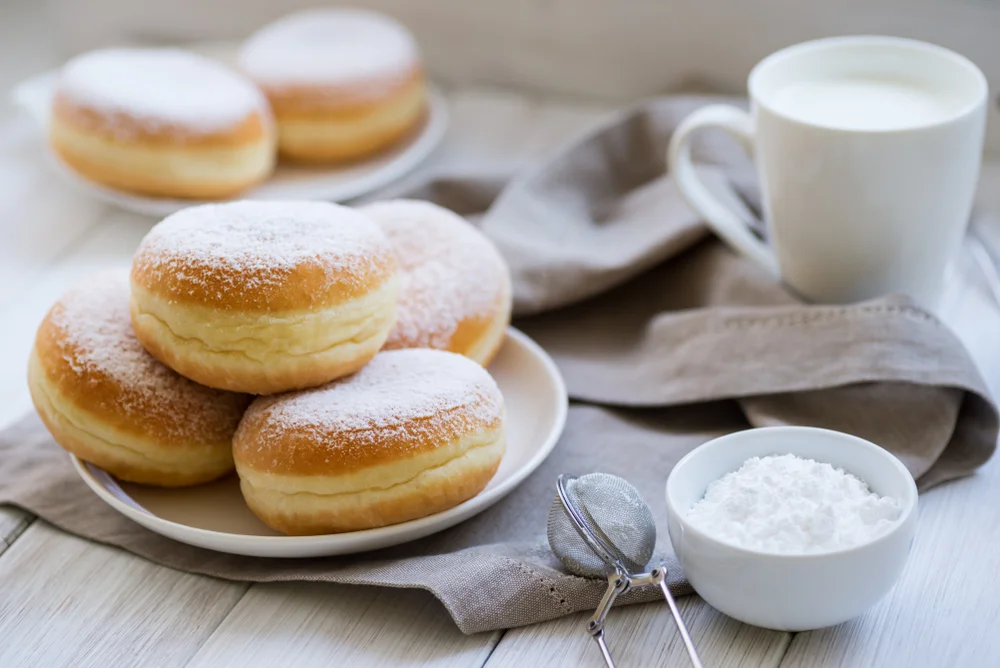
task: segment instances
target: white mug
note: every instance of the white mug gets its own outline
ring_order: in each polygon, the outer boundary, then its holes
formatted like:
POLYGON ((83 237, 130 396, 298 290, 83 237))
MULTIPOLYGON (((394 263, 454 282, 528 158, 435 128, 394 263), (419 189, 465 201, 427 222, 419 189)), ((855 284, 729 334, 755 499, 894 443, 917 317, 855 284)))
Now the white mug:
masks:
POLYGON ((980 165, 985 125, 987 86, 983 73, 968 59, 941 47, 908 39, 857 35, 806 42, 777 52, 757 64, 748 77, 751 113, 724 104, 700 108, 681 123, 671 139, 667 160, 677 186, 687 201, 725 241, 781 279, 804 298, 822 302, 853 302, 900 290, 933 310, 940 296, 948 264, 958 250, 969 219, 980 165), (737 215, 715 198, 700 181, 691 162, 689 143, 692 133, 706 127, 721 128, 736 136, 753 151, 760 181, 769 243, 762 242, 737 215))

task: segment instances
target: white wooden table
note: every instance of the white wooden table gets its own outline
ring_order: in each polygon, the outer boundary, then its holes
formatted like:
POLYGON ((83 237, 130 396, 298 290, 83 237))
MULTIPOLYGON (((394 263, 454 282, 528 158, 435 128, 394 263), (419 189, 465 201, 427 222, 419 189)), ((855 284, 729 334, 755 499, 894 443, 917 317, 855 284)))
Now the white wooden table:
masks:
MULTIPOLYGON (((583 629, 583 614, 531 627, 471 636, 459 634, 440 604, 425 592, 314 584, 236 584, 162 568, 124 552, 75 538, 12 508, 0 507, 0 667, 100 666, 297 667, 425 665, 475 667, 602 666, 583 629)), ((992 544, 1000 532, 1000 464, 995 460, 974 477, 942 487, 922 496, 918 540, 904 576, 892 593, 865 617, 835 628, 811 633, 789 634, 757 629, 726 618, 692 595, 680 603, 706 666, 876 666, 881 667, 1000 666, 1000 551, 992 544)), ((108 264, 125 263, 153 221, 110 209, 68 192, 53 179, 38 155, 37 140, 9 109, 0 107, 0 352, 0 423, 6 424, 31 408, 23 376, 34 330, 50 304, 79 277, 108 264)), ((452 94, 454 121, 450 139, 434 159, 437 166, 462 171, 483 150, 519 165, 574 135, 607 112, 605 107, 534 100, 500 92, 463 91, 452 94), (510 124, 492 127, 488 138, 473 133, 479 109, 507 108, 510 124), (535 130, 529 140, 516 142, 526 124, 535 130)), ((612 612, 609 632, 622 666, 687 665, 664 606, 644 604, 612 612)), ((55 65, 55 55, 37 26, 38 12, 21 6, 4 12, 0 25, 0 91, 27 74, 55 65)), ((980 199, 1000 214, 1000 193, 986 191, 980 199)), ((984 370, 994 387, 1000 380, 1000 365, 984 370)), ((1000 176, 1000 166, 990 163, 986 171, 1000 176)))

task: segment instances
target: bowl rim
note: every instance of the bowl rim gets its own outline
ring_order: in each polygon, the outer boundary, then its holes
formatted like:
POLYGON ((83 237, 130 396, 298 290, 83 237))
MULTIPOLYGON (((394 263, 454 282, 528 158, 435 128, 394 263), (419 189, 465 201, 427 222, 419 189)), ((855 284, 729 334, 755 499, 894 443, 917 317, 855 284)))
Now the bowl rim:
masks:
MULTIPOLYGON (((899 459, 889 451, 866 439, 832 429, 804 426, 773 426, 769 427, 753 427, 710 439, 695 448, 679 460, 668 476, 665 486, 665 492, 668 514, 675 516, 684 531, 688 531, 713 544, 748 556, 769 558, 791 561, 806 561, 819 560, 861 551, 887 541, 903 527, 907 525, 917 509, 919 495, 914 478, 899 459), (677 474, 690 460, 704 455, 705 450, 718 442, 746 438, 748 434, 761 432, 789 434, 794 433, 805 435, 821 433, 832 436, 857 447, 874 452, 885 459, 908 484, 911 497, 903 508, 900 517, 890 529, 873 540, 850 547, 827 551, 800 554, 770 552, 749 548, 724 541, 707 533, 689 522, 683 512, 676 507, 671 497, 671 488, 677 474)), ((750 454, 747 459, 756 456, 766 456, 773 453, 750 454)))

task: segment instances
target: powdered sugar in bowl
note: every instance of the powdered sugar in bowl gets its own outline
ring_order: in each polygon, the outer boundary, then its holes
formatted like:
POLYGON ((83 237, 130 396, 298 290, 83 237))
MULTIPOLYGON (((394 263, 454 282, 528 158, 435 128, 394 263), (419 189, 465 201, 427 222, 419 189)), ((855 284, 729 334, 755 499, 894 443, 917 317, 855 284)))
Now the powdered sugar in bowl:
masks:
POLYGON ((911 475, 896 457, 869 441, 835 431, 805 427, 776 427, 745 430, 709 441, 688 454, 674 468, 667 481, 668 525, 672 546, 691 585, 708 603, 726 614, 747 623, 778 630, 801 631, 836 625, 863 614, 892 588, 906 564, 916 527, 917 491, 911 475), (803 522, 793 501, 770 499, 777 515, 788 512, 791 530, 778 519, 767 521, 747 507, 746 532, 740 524, 744 505, 752 505, 755 481, 760 480, 761 494, 768 495, 768 475, 797 476, 801 495, 827 494, 834 499, 835 531, 830 529, 831 517, 816 518, 816 523, 803 522), (738 476, 715 484, 710 504, 703 503, 691 516, 693 506, 704 499, 709 485, 740 469, 746 462, 749 466, 738 476), (741 484, 751 499, 732 492, 741 484), (836 490, 811 489, 813 485, 837 486, 836 490), (762 459, 777 455, 795 455, 774 459, 762 459))

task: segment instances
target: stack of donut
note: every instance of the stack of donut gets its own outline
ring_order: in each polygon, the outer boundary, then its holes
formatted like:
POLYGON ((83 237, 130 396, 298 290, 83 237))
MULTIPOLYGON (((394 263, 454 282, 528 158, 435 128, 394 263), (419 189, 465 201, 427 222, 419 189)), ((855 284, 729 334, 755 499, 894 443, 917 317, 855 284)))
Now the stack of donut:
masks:
POLYGON ((243 43, 236 68, 180 49, 107 49, 84 54, 68 62, 61 72, 53 101, 49 135, 50 144, 65 164, 91 181, 128 192, 159 197, 214 199, 231 197, 265 180, 273 171, 277 157, 297 162, 329 164, 361 160, 399 143, 423 122, 427 92, 416 43, 408 31, 393 19, 367 10, 321 9, 292 14, 260 30, 243 43))
POLYGON ((238 202, 191 207, 165 218, 146 235, 134 256, 131 270, 98 274, 70 290, 52 307, 38 331, 29 367, 29 384, 36 409, 57 442, 70 452, 126 481, 161 486, 185 486, 210 481, 236 469, 248 507, 270 527, 291 535, 345 532, 394 524, 445 510, 479 494, 495 473, 505 450, 503 397, 485 367, 498 351, 511 311, 510 278, 502 258, 489 241, 458 215, 427 202, 395 200, 356 209, 323 202, 238 202))

